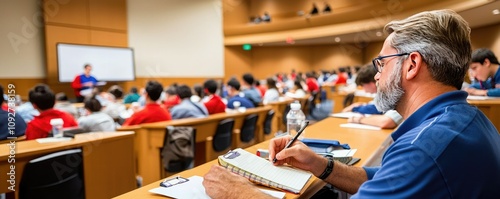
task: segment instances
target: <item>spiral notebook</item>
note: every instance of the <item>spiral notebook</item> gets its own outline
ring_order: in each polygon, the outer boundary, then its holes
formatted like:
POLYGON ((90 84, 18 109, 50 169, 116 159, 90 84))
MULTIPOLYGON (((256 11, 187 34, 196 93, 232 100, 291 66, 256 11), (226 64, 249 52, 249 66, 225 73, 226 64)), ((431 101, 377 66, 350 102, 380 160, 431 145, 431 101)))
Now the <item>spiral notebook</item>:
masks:
POLYGON ((218 158, 219 164, 229 170, 248 179, 253 182, 259 184, 273 188, 288 191, 294 193, 300 193, 312 175, 308 172, 291 167, 285 166, 275 166, 268 160, 261 158, 240 148, 237 149, 232 150, 218 158))

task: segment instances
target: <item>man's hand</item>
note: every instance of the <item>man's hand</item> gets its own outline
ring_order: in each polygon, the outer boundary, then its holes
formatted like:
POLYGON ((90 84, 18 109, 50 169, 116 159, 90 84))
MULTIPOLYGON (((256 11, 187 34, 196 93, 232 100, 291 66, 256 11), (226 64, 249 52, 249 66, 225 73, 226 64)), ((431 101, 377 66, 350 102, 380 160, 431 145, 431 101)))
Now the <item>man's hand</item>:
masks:
POLYGON ((483 90, 472 88, 467 88, 464 90, 470 94, 470 95, 483 96, 487 96, 487 90, 483 90))
POLYGON ((363 106, 367 104, 368 103, 361 102, 357 102, 355 103, 354 103, 343 109, 342 112, 351 112, 353 108, 360 106, 363 106))
POLYGON ((269 196, 260 191, 260 190, 244 177, 234 174, 222 167, 218 165, 213 165, 207 174, 204 175, 203 185, 207 194, 212 198, 229 198, 234 199, 257 198, 271 198, 269 196))
POLYGON ((82 84, 84 85, 82 86, 89 87, 93 87, 94 85, 94 83, 92 82, 87 82, 82 84))
POLYGON ((272 139, 270 143, 269 150, 269 160, 273 160, 276 156, 277 161, 273 165, 282 165, 285 163, 304 170, 312 172, 315 176, 319 176, 323 171, 326 167, 327 163, 327 159, 317 154, 309 148, 303 143, 299 141, 294 142, 289 148, 285 149, 284 148, 291 139, 290 135, 285 137, 281 137, 272 139))

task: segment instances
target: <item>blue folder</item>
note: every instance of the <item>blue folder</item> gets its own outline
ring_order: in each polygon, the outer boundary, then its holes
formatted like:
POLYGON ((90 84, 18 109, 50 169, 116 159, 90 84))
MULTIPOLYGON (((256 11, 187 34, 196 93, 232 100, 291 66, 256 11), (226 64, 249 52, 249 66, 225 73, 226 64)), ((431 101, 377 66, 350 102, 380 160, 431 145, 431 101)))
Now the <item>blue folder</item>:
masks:
POLYGON ((336 149, 350 149, 350 146, 347 144, 340 144, 340 142, 336 140, 313 139, 311 139, 303 138, 301 141, 314 151, 317 153, 328 153, 336 149))

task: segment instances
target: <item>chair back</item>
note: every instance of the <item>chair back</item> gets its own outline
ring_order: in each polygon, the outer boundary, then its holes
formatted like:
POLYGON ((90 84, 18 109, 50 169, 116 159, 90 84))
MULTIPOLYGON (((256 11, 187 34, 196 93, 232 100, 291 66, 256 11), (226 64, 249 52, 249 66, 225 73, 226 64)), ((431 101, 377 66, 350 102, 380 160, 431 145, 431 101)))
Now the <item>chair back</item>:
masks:
POLYGON ((243 142, 248 142, 252 141, 255 137, 256 126, 258 118, 258 116, 257 114, 253 114, 246 117, 241 128, 240 136, 240 140, 243 142))
POLYGON ((235 121, 231 118, 227 118, 229 119, 222 120, 217 127, 215 134, 213 137, 213 142, 212 140, 213 146, 213 150, 216 152, 220 152, 225 150, 231 147, 232 143, 232 133, 235 121))
POLYGON ((271 134, 272 130, 272 120, 275 114, 275 111, 274 110, 270 110, 267 114, 264 122, 264 127, 263 131, 265 135, 267 135, 271 134))
POLYGON ((194 157, 196 141, 196 131, 193 127, 173 126, 168 126, 166 129, 166 135, 164 141, 164 146, 161 153, 163 165, 165 170, 170 173, 174 173, 183 171, 187 169, 193 168, 194 164, 194 157))
POLYGON ((73 137, 77 134, 85 133, 89 133, 82 128, 78 127, 69 127, 67 128, 63 128, 63 135, 64 137, 68 137, 75 138, 73 137))
POLYGON ((41 199, 64 198, 81 199, 85 199, 85 192, 83 176, 83 168, 82 149, 72 149, 49 154, 29 161, 24 168, 20 183, 19 192, 19 198, 24 199, 34 198, 41 199))

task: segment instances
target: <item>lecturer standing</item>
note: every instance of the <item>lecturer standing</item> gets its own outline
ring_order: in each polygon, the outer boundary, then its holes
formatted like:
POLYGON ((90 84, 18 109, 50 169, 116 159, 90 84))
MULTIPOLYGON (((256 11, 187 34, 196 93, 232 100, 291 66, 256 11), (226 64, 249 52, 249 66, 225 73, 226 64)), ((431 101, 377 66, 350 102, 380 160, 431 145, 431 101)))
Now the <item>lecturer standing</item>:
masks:
POLYGON ((92 66, 89 64, 85 64, 84 67, 84 73, 80 75, 76 76, 72 83, 72 88, 73 88, 75 92, 75 96, 77 97, 77 102, 83 102, 85 97, 86 96, 82 95, 82 91, 88 91, 89 95, 91 92, 91 90, 97 83, 98 82, 96 78, 90 75, 91 69, 92 71, 92 66))

